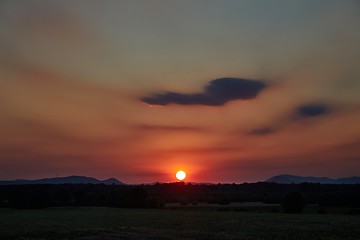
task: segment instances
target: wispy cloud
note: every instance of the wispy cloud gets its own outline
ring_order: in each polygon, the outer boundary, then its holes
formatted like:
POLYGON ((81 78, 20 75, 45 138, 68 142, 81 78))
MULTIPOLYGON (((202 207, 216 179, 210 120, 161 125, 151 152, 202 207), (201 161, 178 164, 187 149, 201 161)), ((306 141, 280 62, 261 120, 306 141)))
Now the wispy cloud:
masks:
POLYGON ((155 125, 142 124, 134 126, 137 129, 147 131, 165 131, 172 132, 176 131, 185 132, 203 132, 207 130, 204 128, 199 127, 183 126, 177 126, 159 125, 155 125))
POLYGON ((272 124, 271 125, 259 127, 251 130, 250 133, 251 135, 260 136, 271 134, 275 133, 290 124, 311 118, 317 118, 327 114, 331 113, 333 110, 329 104, 323 103, 309 103, 298 106, 285 116, 272 124))
POLYGON ((277 129, 270 127, 264 127, 260 128, 257 128, 250 131, 250 134, 253 135, 257 135, 259 136, 271 134, 277 131, 275 130, 277 129))

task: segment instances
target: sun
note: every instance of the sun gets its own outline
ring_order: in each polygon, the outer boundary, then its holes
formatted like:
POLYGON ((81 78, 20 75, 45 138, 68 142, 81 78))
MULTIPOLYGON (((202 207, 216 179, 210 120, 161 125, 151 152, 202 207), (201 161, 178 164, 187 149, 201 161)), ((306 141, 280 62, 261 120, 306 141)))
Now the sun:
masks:
POLYGON ((180 181, 184 180, 186 177, 186 173, 183 171, 178 171, 176 174, 176 178, 180 181))

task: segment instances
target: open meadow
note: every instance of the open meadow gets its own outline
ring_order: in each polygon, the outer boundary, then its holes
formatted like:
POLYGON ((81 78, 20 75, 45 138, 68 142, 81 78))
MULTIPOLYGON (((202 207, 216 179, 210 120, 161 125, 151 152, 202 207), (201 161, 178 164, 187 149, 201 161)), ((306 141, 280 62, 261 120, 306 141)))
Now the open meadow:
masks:
POLYGON ((315 239, 348 240, 360 239, 360 215, 306 213, 302 214, 286 214, 278 212, 260 212, 238 211, 228 208, 199 210, 175 208, 153 209, 88 208, 78 208, 51 208, 36 210, 22 210, 0 209, 0 240, 34 240, 47 239, 62 240, 81 239, 104 240, 127 239, 229 239, 253 240, 258 239, 283 239, 305 240, 315 239))

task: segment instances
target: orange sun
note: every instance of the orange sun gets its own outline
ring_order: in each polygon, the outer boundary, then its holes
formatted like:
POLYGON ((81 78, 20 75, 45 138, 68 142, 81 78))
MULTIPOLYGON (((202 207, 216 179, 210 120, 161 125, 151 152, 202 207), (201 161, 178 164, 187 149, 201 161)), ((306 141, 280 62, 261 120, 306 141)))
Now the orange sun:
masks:
POLYGON ((184 180, 186 177, 186 173, 183 171, 178 171, 176 174, 176 178, 180 181, 184 180))

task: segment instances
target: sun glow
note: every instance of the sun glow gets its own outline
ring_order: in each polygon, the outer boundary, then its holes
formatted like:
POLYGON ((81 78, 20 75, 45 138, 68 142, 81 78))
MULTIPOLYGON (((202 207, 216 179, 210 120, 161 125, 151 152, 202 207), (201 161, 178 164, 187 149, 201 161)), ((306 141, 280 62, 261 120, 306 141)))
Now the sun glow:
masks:
POLYGON ((178 171, 176 174, 176 178, 180 181, 184 180, 186 177, 186 173, 183 171, 178 171))

